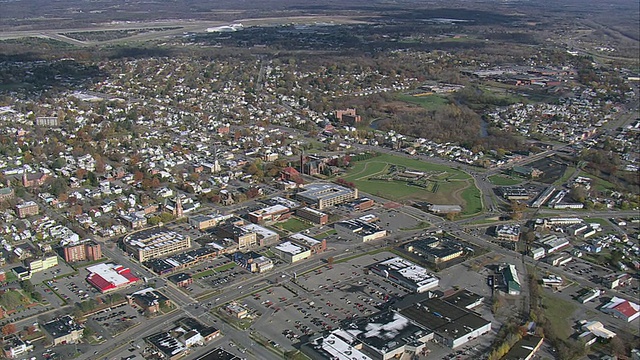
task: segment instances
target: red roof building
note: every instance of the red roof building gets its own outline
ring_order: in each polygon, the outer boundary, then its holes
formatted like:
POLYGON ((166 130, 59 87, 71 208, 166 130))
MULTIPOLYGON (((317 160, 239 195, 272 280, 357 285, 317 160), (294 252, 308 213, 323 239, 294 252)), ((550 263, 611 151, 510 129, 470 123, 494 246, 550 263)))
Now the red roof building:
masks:
POLYGON ((139 279, 131 273, 130 269, 124 267, 120 265, 111 264, 105 263, 107 264, 100 264, 89 267, 87 267, 89 274, 87 277, 87 281, 92 285, 104 293, 125 287, 138 281, 139 279))
POLYGON ((621 298, 613 297, 610 302, 602 307, 602 312, 608 313, 616 317, 624 320, 630 322, 634 320, 640 316, 640 306, 637 304, 621 298))

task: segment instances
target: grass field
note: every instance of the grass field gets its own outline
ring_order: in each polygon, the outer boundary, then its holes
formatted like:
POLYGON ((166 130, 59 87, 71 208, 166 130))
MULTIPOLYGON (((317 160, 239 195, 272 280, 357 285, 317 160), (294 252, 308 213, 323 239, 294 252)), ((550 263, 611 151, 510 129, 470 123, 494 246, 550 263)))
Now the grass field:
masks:
POLYGON ((410 103, 418 105, 426 109, 431 110, 435 110, 447 104, 448 104, 448 100, 438 95, 415 96, 403 94, 399 94, 395 97, 401 101, 410 103))
POLYGON ((568 339, 573 332, 570 325, 566 319, 570 319, 577 306, 570 302, 553 296, 543 291, 543 305, 545 309, 545 317, 549 320, 557 335, 564 340, 568 339))
POLYGON ((420 160, 385 154, 367 160, 355 162, 353 166, 343 178, 347 181, 354 182, 360 191, 396 201, 411 200, 422 200, 437 204, 460 204, 463 208, 463 215, 473 214, 482 210, 480 191, 475 186, 469 175, 459 170, 442 165, 427 163, 420 160), (402 181, 371 180, 373 176, 386 174, 392 165, 404 166, 408 169, 434 174, 429 180, 437 183, 436 192, 410 185, 402 181))
POLYGON ((305 230, 312 227, 313 226, 299 219, 293 217, 288 220, 282 223, 276 224, 275 226, 280 229, 295 233, 305 230))
POLYGON ((509 186, 516 185, 522 183, 522 181, 518 179, 515 179, 501 175, 493 175, 489 177, 491 184, 499 186, 509 186))

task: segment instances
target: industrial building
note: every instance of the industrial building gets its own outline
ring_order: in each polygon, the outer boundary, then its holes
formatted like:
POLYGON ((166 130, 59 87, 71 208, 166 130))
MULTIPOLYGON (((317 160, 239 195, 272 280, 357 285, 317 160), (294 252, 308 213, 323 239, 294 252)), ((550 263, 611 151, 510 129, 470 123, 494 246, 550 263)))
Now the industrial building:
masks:
POLYGON ((143 262, 148 260, 165 256, 191 248, 191 241, 189 237, 163 227, 148 229, 139 231, 126 236, 123 241, 126 251, 133 256, 136 256, 138 261, 143 262))

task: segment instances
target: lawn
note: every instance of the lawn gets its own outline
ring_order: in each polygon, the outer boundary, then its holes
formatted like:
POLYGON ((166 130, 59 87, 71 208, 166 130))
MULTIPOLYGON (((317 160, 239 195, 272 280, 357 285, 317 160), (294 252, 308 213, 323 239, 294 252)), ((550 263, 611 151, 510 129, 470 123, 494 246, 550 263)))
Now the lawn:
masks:
POLYGON ((193 279, 199 279, 206 276, 213 275, 214 273, 214 271, 212 270, 207 270, 200 272, 193 275, 193 279))
POLYGON ((567 301, 551 295, 546 292, 542 292, 543 300, 543 304, 546 319, 550 322, 557 335, 564 340, 568 339, 573 332, 568 321, 571 317, 576 309, 576 305, 571 302, 567 301))
POLYGON ((458 204, 463 206, 463 214, 467 215, 481 211, 480 191, 474 185, 469 175, 457 169, 441 165, 428 163, 415 159, 385 154, 367 160, 355 162, 353 167, 343 177, 346 181, 354 182, 360 191, 396 201, 411 200, 422 200, 437 204, 458 204), (369 179, 374 176, 385 175, 392 165, 403 166, 410 170, 426 172, 432 176, 428 180, 436 183, 434 191, 411 185, 403 181, 369 179))
POLYGON ((522 182, 521 180, 508 177, 500 175, 493 175, 489 177, 491 184, 498 186, 511 186, 519 184, 522 182))
POLYGON ((6 290, 0 297, 0 305, 7 311, 11 311, 16 309, 31 304, 30 300, 19 291, 17 290, 6 290))
POLYGON ((431 110, 435 110, 449 103, 448 100, 438 95, 434 95, 416 96, 404 94, 399 94, 395 97, 401 101, 410 103, 418 105, 426 109, 431 110))
POLYGON ((236 265, 237 264, 233 262, 229 262, 229 263, 222 265, 218 267, 214 268, 215 271, 220 272, 230 269, 234 268, 236 265))
POLYGON ((296 233, 310 228, 313 226, 299 219, 295 218, 290 218, 290 219, 282 223, 276 224, 275 227, 279 228, 279 229, 288 231, 292 233, 296 233))
POLYGON ((465 203, 462 213, 462 215, 468 215, 475 214, 481 212, 483 208, 482 203, 482 195, 480 191, 477 187, 473 186, 468 186, 462 193, 462 197, 465 203))

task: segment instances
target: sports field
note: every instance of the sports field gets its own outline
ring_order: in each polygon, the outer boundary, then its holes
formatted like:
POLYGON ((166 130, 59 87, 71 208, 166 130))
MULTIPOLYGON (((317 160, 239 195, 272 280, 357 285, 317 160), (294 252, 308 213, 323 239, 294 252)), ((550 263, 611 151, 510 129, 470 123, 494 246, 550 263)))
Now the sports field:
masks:
POLYGON ((353 166, 343 178, 347 181, 353 182, 360 191, 395 201, 412 200, 418 200, 430 202, 436 204, 457 204, 463 207, 463 215, 473 214, 482 210, 481 197, 480 191, 476 188, 470 176, 462 171, 442 165, 433 164, 414 159, 384 154, 367 160, 355 162, 353 166), (409 184, 409 182, 391 179, 385 180, 379 179, 389 175, 394 168, 403 167, 410 171, 426 173, 422 180, 431 183, 431 186, 423 187, 409 184))

